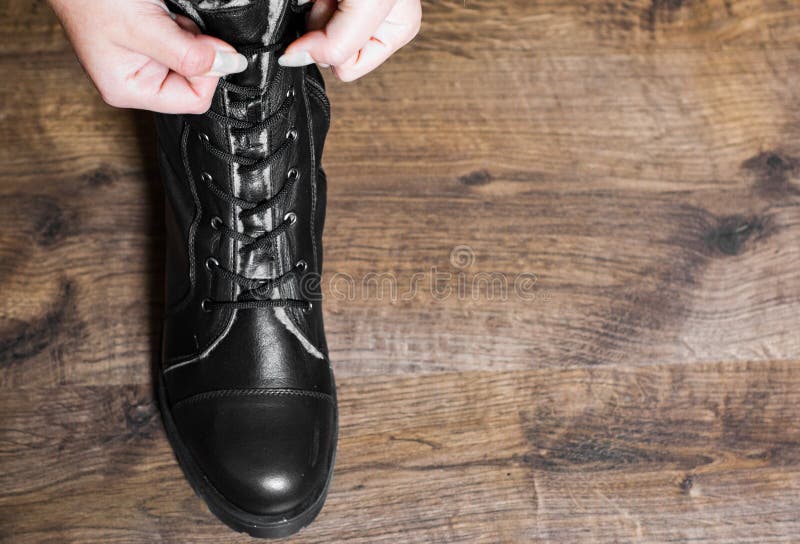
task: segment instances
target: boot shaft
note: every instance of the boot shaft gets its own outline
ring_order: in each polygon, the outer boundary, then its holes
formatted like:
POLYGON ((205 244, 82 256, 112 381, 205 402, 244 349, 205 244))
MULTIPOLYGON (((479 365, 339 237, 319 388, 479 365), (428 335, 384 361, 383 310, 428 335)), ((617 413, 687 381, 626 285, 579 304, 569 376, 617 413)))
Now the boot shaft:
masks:
POLYGON ((290 0, 218 1, 179 1, 183 12, 210 34, 229 42, 248 58, 247 70, 222 79, 209 112, 203 115, 159 115, 157 121, 160 146, 160 160, 168 198, 167 287, 169 340, 165 345, 166 362, 196 356, 224 333, 244 301, 309 301, 306 307, 296 304, 274 307, 275 318, 313 355, 324 359, 327 351, 322 324, 319 283, 322 263, 321 239, 325 202, 325 180, 319 163, 330 117, 322 79, 316 67, 284 68, 276 63, 282 49, 303 30, 304 15, 290 0), (232 303, 208 311, 217 302, 232 303))

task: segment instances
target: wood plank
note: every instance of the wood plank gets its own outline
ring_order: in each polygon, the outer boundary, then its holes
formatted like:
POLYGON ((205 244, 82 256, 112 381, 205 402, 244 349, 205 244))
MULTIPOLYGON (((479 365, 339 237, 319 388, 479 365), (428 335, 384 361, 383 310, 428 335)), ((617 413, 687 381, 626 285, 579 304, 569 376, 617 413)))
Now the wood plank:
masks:
MULTIPOLYGON (((800 365, 794 362, 667 365, 633 368, 626 365, 507 373, 489 372, 347 379, 341 387, 341 442, 336 475, 326 509, 315 524, 301 533, 296 542, 362 542, 681 541, 792 542, 800 527, 796 512, 800 504, 800 425, 794 414, 800 382, 800 365)), ((144 386, 66 386, 8 391, 1 397, 0 463, 0 526, 6 542, 187 542, 242 542, 217 523, 185 482, 166 442, 149 389, 144 386)))
MULTIPOLYGON (((298 536, 297 542, 794 542, 799 529, 800 429, 796 415, 800 373, 800 4, 787 0, 709 0, 704 2, 521 0, 426 0, 422 36, 374 74, 354 84, 329 83, 335 119, 325 152, 330 189, 326 241, 326 325, 341 392, 341 447, 331 497, 318 522, 298 536), (450 294, 430 286, 434 274, 445 274, 450 294), (514 291, 518 275, 532 282, 514 291), (478 290, 457 291, 460 279, 478 290)), ((163 435, 149 384, 159 348, 163 272, 162 203, 150 114, 109 109, 96 96, 43 0, 6 0, 0 11, 0 261, 0 543, 245 542, 219 524, 188 488, 163 435)))

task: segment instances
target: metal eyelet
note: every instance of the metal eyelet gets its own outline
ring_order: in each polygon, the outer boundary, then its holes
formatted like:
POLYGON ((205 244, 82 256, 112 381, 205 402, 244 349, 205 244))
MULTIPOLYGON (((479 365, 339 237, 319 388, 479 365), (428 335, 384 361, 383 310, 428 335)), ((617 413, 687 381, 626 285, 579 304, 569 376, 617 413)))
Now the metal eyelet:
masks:
POLYGON ((304 272, 307 270, 308 266, 307 262, 305 260, 301 260, 296 263, 295 267, 297 268, 299 272, 304 272))
POLYGON ((212 271, 214 267, 215 268, 220 266, 219 262, 216 258, 212 257, 208 257, 205 261, 205 266, 208 271, 212 271))
POLYGON ((287 213, 286 213, 284 217, 284 221, 289 222, 290 225, 294 224, 297 220, 297 216, 295 212, 291 211, 287 213))
POLYGON ((202 311, 205 312, 210 312, 211 310, 212 309, 208 305, 212 302, 211 299, 206 298, 201 301, 200 306, 202 311))
POLYGON ((286 135, 286 139, 292 141, 296 141, 298 138, 298 131, 293 128, 288 131, 286 135))
POLYGON ((302 309, 303 313, 310 313, 313 308, 313 303, 310 301, 308 301, 306 305, 302 309))
POLYGON ((207 183, 209 183, 213 181, 213 177, 210 173, 206 172, 202 172, 201 175, 201 180, 207 183))
POLYGON ((210 223, 211 228, 215 230, 219 230, 222 226, 222 220, 219 216, 215 216, 211 218, 210 223))
POLYGON ((294 98, 296 95, 296 91, 294 87, 293 86, 287 91, 286 96, 288 98, 294 98))
POLYGON ((198 139, 203 143, 208 143, 210 140, 208 134, 204 133, 199 133, 198 135, 198 139))
POLYGON ((299 176, 299 172, 297 168, 291 168, 287 173, 287 178, 295 180, 300 177, 299 176))

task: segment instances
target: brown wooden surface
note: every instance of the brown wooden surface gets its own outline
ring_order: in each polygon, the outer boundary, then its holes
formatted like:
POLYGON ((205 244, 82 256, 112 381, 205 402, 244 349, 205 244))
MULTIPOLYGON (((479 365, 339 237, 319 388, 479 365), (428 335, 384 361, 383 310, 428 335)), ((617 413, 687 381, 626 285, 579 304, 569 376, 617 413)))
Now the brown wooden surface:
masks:
MULTIPOLYGON (((536 275, 529 297, 437 297, 425 282, 414 298, 395 301, 358 289, 351 301, 327 292, 325 320, 340 390, 340 453, 328 504, 316 523, 296 537, 297 542, 798 542, 800 536, 800 4, 793 0, 626 1, 430 0, 421 37, 376 73, 353 85, 330 84, 335 117, 326 152, 329 188, 325 280, 393 275, 403 291, 415 273, 536 275), (459 268, 453 249, 472 265, 459 268)), ((212 543, 249 541, 221 526, 191 492, 171 454, 152 399, 151 371, 158 349, 162 296, 162 206, 150 116, 105 107, 85 78, 43 1, 6 0, 0 4, 0 407, 0 541, 11 543, 212 543)))

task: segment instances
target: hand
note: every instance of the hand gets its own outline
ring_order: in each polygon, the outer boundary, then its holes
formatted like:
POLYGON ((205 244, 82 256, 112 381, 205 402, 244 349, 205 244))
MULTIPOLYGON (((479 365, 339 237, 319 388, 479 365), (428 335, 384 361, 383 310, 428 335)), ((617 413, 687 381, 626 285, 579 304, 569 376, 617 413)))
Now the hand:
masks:
POLYGON ((330 65, 335 75, 343 81, 352 81, 377 68, 395 52, 413 39, 420 29, 421 17, 420 0, 313 0, 314 4, 308 16, 308 26, 310 31, 289 45, 279 62, 282 66, 301 66, 317 62, 322 67, 330 65))
POLYGON ((50 0, 50 4, 59 18, 84 68, 106 102, 112 106, 144 109, 166 113, 204 113, 210 106, 219 76, 244 71, 248 61, 231 46, 218 39, 201 34, 196 24, 186 17, 171 15, 161 0, 50 0))

